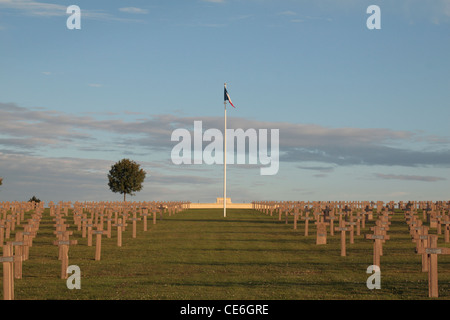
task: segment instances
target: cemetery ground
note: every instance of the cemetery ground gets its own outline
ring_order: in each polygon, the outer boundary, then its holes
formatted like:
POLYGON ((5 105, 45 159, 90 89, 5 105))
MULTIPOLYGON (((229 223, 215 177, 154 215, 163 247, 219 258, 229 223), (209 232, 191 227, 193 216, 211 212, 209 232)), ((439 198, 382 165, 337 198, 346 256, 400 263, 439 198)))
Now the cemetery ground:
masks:
MULTIPOLYGON (((364 238, 375 224, 374 220, 367 222, 360 235, 355 235, 353 244, 347 243, 347 257, 340 256, 340 231, 331 236, 328 231, 327 245, 316 245, 316 231, 314 222, 309 224, 309 236, 304 235, 305 221, 299 221, 295 231, 293 227, 293 215, 279 221, 276 213, 272 216, 255 210, 229 209, 225 219, 221 209, 190 209, 170 215, 164 213, 162 220, 158 215, 156 225, 149 222, 147 231, 143 231, 143 221, 138 221, 136 238, 132 238, 132 227, 130 221, 123 235, 123 247, 117 247, 117 234, 114 228, 110 238, 102 236, 101 260, 95 261, 95 235, 92 246, 87 246, 87 241, 73 223, 69 212, 68 229, 74 232, 69 238, 78 241, 77 245, 70 245, 68 265, 78 265, 81 271, 81 289, 68 290, 65 279, 61 279, 61 262, 58 258, 58 246, 54 245, 55 237, 55 223, 47 208, 43 213, 38 232, 29 251, 29 259, 23 262, 23 277, 14 281, 15 300, 203 300, 306 300, 332 299, 337 300, 367 300, 392 299, 397 300, 428 299, 428 273, 421 270, 421 255, 416 253, 403 212, 397 210, 391 218, 390 237, 383 245, 383 254, 381 258, 381 289, 367 289, 366 282, 369 276, 366 270, 373 263, 373 241, 364 238)), ((450 255, 438 255, 439 300, 450 299, 450 255)), ((439 235, 439 247, 450 247, 450 243, 445 243, 439 235)))

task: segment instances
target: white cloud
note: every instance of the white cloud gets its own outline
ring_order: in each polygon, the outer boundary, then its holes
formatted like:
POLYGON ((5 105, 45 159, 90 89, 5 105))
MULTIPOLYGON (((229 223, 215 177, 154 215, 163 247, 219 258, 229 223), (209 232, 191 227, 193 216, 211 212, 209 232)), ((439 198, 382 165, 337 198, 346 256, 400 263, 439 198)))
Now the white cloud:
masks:
POLYGON ((148 10, 146 9, 139 8, 135 7, 126 7, 122 8, 119 8, 119 11, 127 13, 136 14, 148 14, 148 10))
POLYGON ((282 11, 284 12, 280 12, 279 15, 292 16, 298 15, 297 14, 297 13, 293 11, 282 11))
POLYGON ((0 7, 9 8, 19 10, 26 14, 32 15, 43 16, 57 16, 66 15, 66 11, 67 7, 65 6, 56 4, 39 2, 32 0, 0 0, 0 7))
MULTIPOLYGON (((57 4, 41 2, 33 0, 0 0, 0 8, 3 8, 17 10, 21 14, 30 16, 43 17, 47 17, 68 16, 66 11, 68 6, 57 4)), ((88 10, 81 7, 81 14, 82 18, 90 19, 95 20, 118 21, 129 22, 140 22, 140 20, 128 19, 120 18, 113 15, 100 10, 88 10)))

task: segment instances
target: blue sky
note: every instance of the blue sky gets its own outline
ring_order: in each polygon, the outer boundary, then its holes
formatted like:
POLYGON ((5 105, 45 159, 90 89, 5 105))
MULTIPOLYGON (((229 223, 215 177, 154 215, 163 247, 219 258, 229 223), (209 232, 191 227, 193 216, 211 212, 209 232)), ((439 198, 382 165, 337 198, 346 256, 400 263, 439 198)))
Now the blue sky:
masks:
POLYGON ((148 173, 144 188, 133 200, 171 200, 214 201, 222 192, 222 166, 177 166, 170 162, 170 152, 175 143, 170 141, 171 132, 177 128, 193 126, 194 120, 203 120, 206 126, 222 129, 223 113, 223 83, 227 82, 230 95, 237 108, 228 111, 229 128, 280 129, 280 170, 276 176, 259 176, 259 169, 249 166, 230 166, 228 170, 228 194, 234 202, 258 200, 442 200, 448 199, 450 152, 449 106, 450 90, 450 0, 346 1, 243 0, 141 1, 60 1, 0 0, 0 177, 5 178, 0 190, 0 200, 28 200, 33 194, 44 200, 121 200, 120 195, 111 193, 106 186, 106 173, 114 162, 126 157, 141 163, 148 173), (81 30, 68 30, 66 8, 74 3, 81 8, 81 30), (381 30, 368 30, 366 8, 373 3, 381 8, 381 30))

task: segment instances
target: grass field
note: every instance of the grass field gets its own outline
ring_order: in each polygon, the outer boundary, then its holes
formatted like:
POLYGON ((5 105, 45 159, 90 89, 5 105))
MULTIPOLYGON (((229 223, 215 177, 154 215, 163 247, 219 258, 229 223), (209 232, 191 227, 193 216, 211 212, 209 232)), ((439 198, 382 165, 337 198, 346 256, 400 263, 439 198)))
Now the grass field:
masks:
MULTIPOLYGON (((71 239, 78 239, 78 245, 69 247, 69 265, 78 265, 81 270, 81 289, 68 290, 65 280, 60 279, 60 262, 57 258, 59 249, 52 244, 55 239, 52 217, 46 209, 37 235, 30 250, 29 260, 23 263, 23 279, 15 280, 15 300, 115 299, 125 300, 136 299, 164 300, 233 299, 245 300, 264 299, 268 300, 339 299, 428 299, 427 273, 421 272, 421 256, 414 253, 415 244, 411 242, 408 228, 402 213, 395 213, 389 233, 391 237, 384 245, 381 260, 381 290, 369 290, 365 284, 369 275, 365 271, 372 263, 372 242, 363 238, 375 221, 368 222, 353 244, 347 244, 347 257, 340 257, 340 235, 328 236, 328 245, 315 245, 315 228, 312 222, 308 238, 303 235, 304 222, 299 222, 298 229, 293 231, 292 216, 288 224, 274 216, 269 216, 253 210, 228 210, 224 219, 222 210, 209 209, 189 210, 170 216, 166 215, 153 226, 150 221, 148 232, 143 232, 142 221, 138 221, 138 235, 134 240, 131 236, 131 223, 123 235, 123 247, 116 247, 116 232, 109 238, 103 237, 101 261, 94 261, 95 243, 91 248, 72 223, 70 230, 75 231, 71 239)), ((439 256, 439 299, 450 299, 450 256, 439 256)), ((444 243, 442 234, 439 239, 439 246, 450 246, 444 243)))

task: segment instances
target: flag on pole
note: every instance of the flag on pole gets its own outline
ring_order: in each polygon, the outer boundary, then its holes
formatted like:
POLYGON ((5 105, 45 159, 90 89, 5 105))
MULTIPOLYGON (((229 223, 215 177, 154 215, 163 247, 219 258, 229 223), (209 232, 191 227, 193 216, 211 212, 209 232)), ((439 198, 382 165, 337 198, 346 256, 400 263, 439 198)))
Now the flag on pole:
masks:
POLYGON ((227 91, 226 86, 224 88, 224 99, 225 103, 227 100, 233 108, 235 108, 231 100, 227 91))

